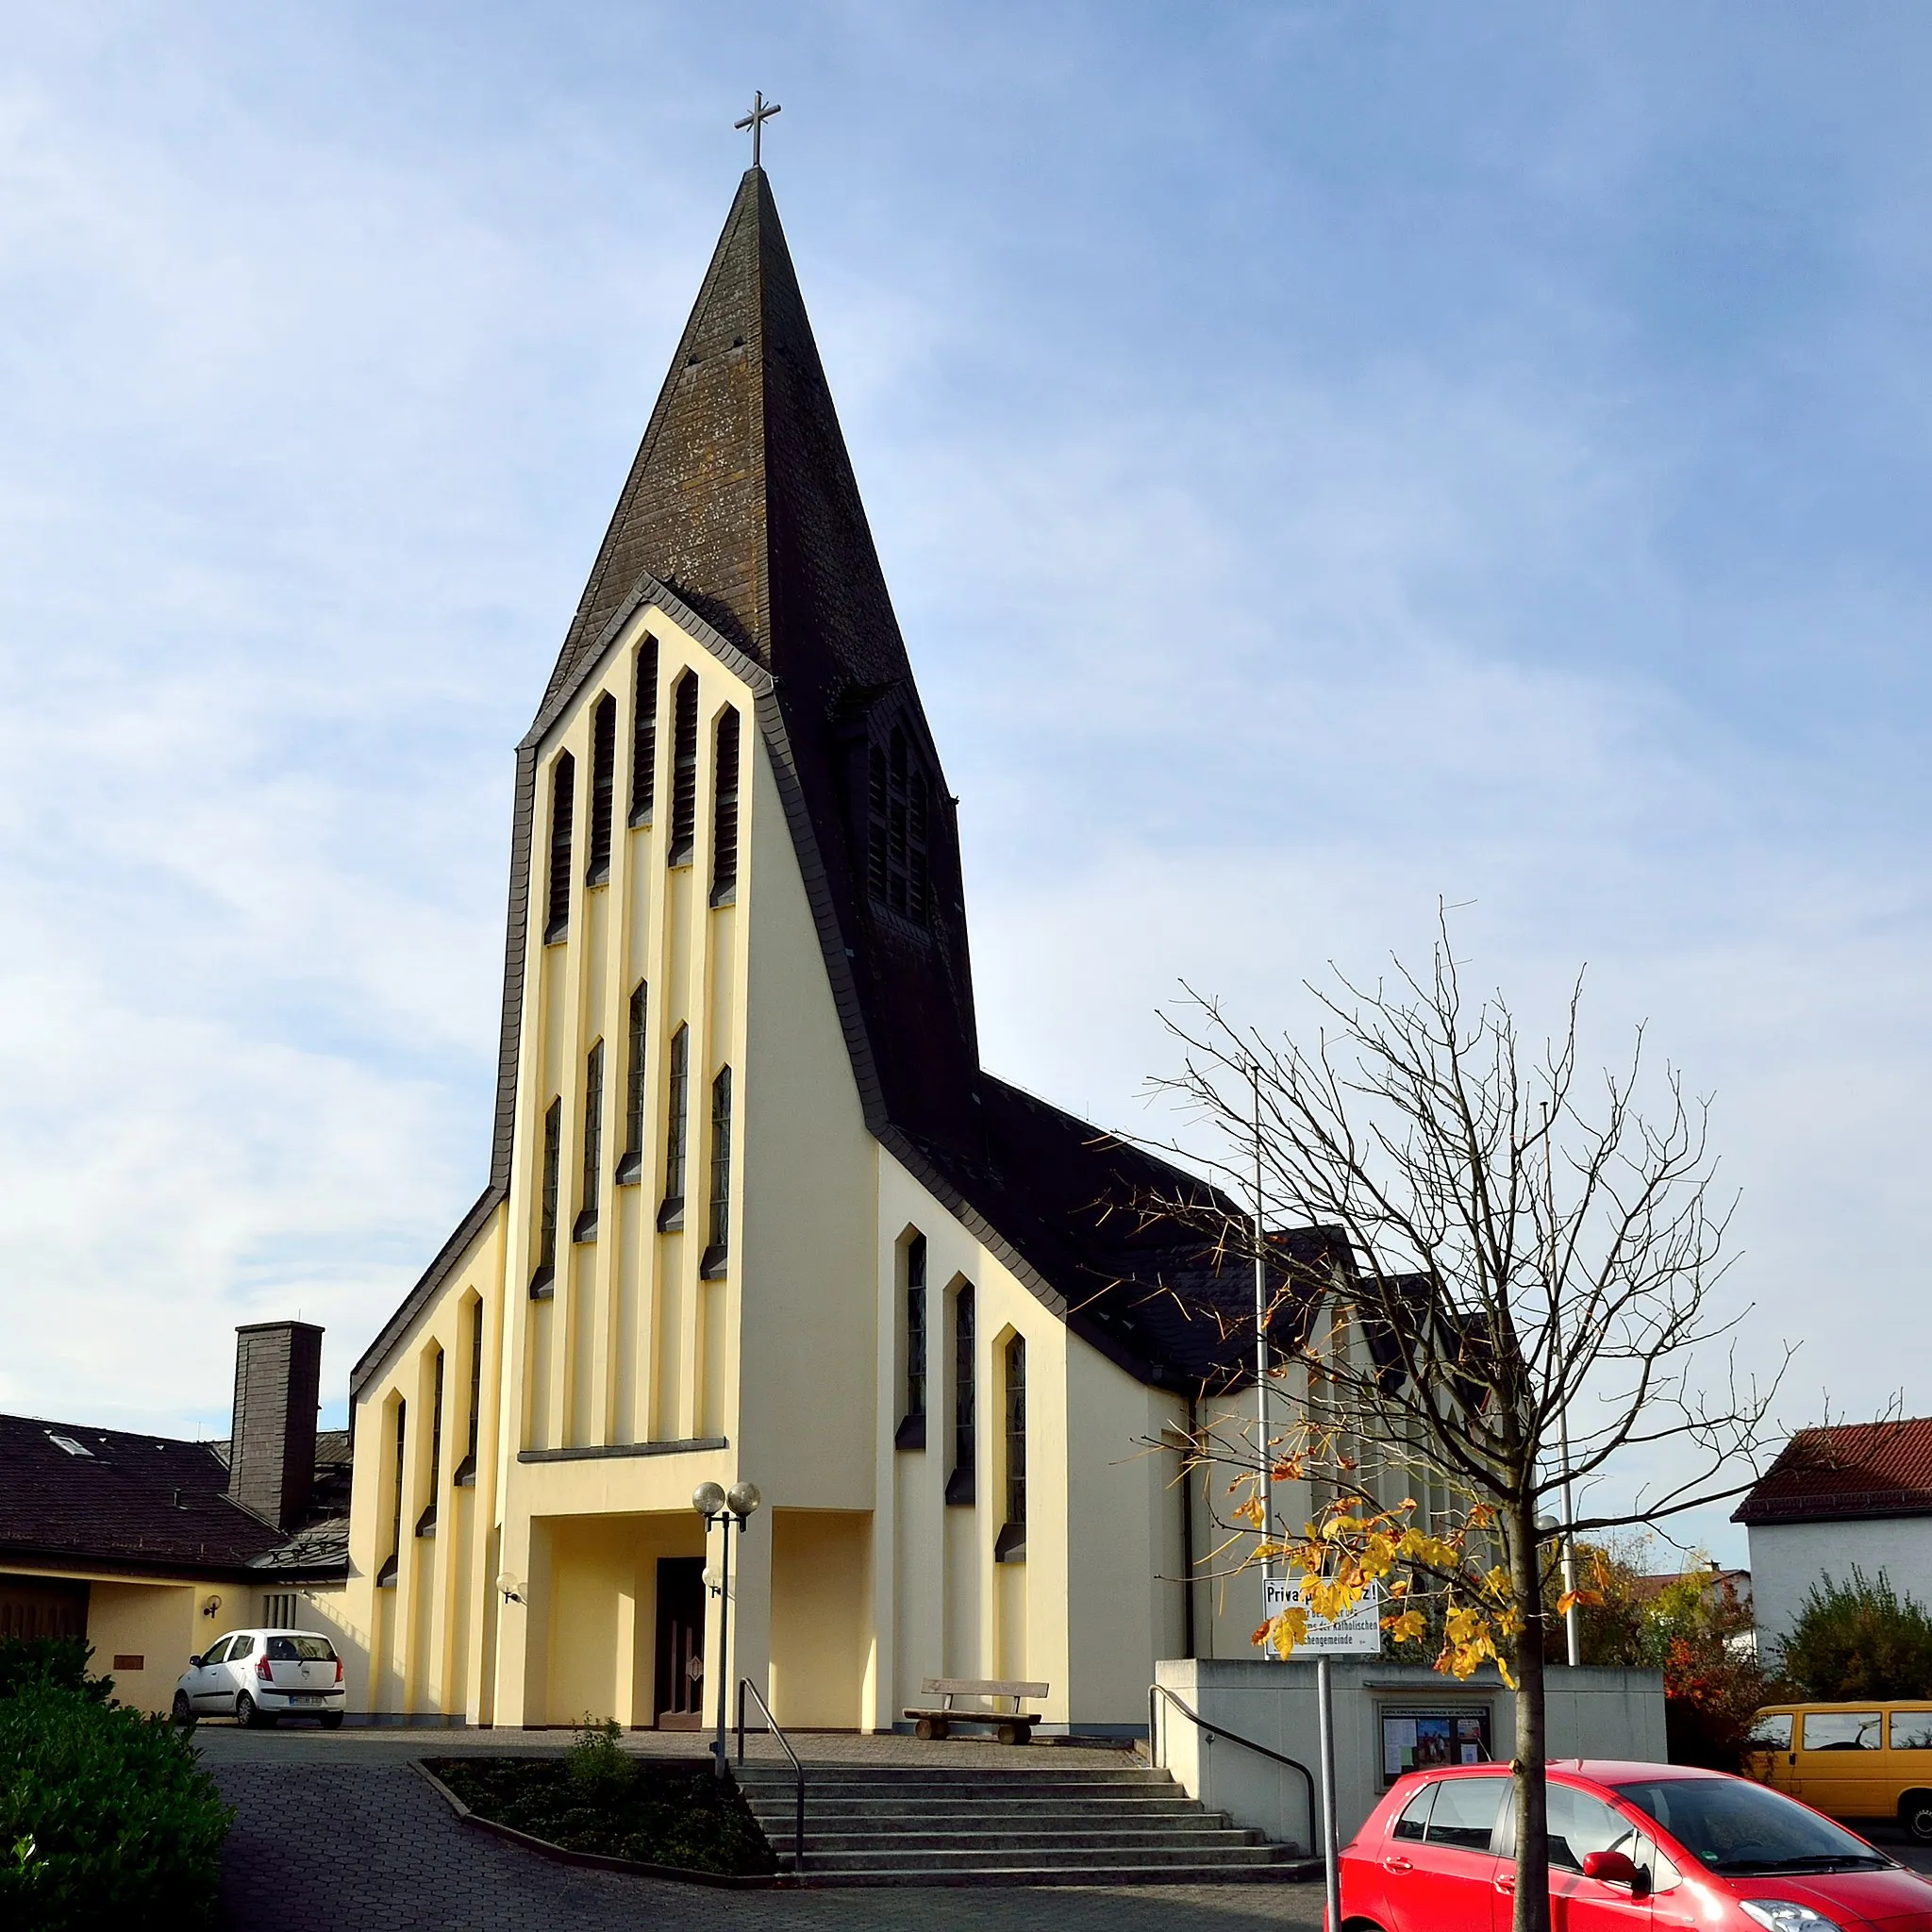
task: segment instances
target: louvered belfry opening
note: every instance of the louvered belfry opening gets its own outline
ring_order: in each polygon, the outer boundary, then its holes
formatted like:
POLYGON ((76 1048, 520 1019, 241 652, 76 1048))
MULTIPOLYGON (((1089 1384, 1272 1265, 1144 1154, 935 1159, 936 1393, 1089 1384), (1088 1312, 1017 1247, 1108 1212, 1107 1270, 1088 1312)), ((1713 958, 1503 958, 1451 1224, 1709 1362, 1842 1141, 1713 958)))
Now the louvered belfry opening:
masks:
POLYGON ((944 1496, 948 1504, 972 1505, 976 1497, 976 1366, 975 1295, 973 1284, 962 1281, 953 1294, 954 1338, 954 1462, 944 1496))
POLYGON ((616 700, 607 693, 594 707, 592 722, 592 773, 591 801, 590 845, 586 875, 586 885, 595 886, 608 883, 610 874, 614 799, 616 734, 616 700))
POLYGON ((616 1177, 621 1186, 641 1179, 646 1092, 648 987, 641 979, 629 996, 625 1088, 625 1141, 616 1177))
POLYGON ((639 648, 636 662, 629 824, 633 827, 648 825, 652 820, 655 796, 658 708, 658 647, 657 639, 647 633, 639 648))
POLYGON ((674 693, 674 745, 671 818, 666 861, 671 867, 690 864, 694 857, 698 735, 698 686, 696 676, 688 671, 676 681, 674 693))
POLYGON ((543 939, 546 944, 561 941, 568 933, 571 895, 571 862, 575 796, 575 758, 568 751, 559 755, 553 768, 548 914, 543 939))
POLYGON ((736 707, 726 707, 720 714, 716 727, 714 757, 713 865, 710 903, 714 908, 735 902, 739 870, 741 729, 740 714, 736 707))

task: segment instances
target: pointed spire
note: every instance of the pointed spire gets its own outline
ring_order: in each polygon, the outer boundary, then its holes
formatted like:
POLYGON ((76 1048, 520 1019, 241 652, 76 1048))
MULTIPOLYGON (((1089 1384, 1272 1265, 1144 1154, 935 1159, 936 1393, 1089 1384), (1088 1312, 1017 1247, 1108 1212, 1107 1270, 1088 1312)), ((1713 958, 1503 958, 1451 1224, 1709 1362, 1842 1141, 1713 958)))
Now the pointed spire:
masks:
POLYGON ((808 880, 822 872, 821 934, 835 990, 849 986, 857 998, 841 997, 857 1074, 876 1130, 890 1123, 922 1139, 963 1147, 976 1141, 976 1049, 957 826, 766 175, 757 166, 744 175, 556 666, 540 717, 648 573, 774 674, 786 763, 797 772, 800 855, 808 880), (932 774, 930 910, 923 932, 874 907, 866 881, 868 751, 897 724, 911 739, 932 774))

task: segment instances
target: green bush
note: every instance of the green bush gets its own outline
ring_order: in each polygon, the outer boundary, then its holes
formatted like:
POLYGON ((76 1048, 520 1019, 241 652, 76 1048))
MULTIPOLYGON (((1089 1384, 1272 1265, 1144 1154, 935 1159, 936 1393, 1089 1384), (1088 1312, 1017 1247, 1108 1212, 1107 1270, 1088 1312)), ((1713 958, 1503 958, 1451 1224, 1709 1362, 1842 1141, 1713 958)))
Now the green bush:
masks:
POLYGON ((1781 1666, 1784 1676, 1804 1700, 1829 1702, 1857 1699, 1925 1698, 1932 1695, 1932 1613, 1911 1597, 1897 1594, 1883 1570, 1871 1579, 1855 1564, 1848 1582, 1840 1584, 1827 1573, 1810 1589, 1793 1629, 1782 1646, 1781 1666))
POLYGON ((86 1693, 92 1701, 106 1703, 112 1692, 112 1678, 89 1676, 88 1668, 93 1651, 83 1637, 9 1638, 0 1638, 0 1700, 8 1697, 31 1684, 49 1683, 86 1693))
POLYGON ((109 1925, 132 1932, 181 1932, 214 1923, 221 1850, 232 1815, 188 1744, 167 1723, 105 1702, 83 1674, 79 1686, 38 1674, 0 1700, 0 1924, 17 1932, 82 1932, 109 1925))

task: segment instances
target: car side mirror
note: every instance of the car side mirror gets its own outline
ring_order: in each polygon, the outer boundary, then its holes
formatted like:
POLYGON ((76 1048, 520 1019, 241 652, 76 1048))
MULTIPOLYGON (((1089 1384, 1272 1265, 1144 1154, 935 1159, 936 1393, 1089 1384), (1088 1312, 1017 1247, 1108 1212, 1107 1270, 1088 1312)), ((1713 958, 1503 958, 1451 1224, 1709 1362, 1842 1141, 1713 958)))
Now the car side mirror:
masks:
POLYGON ((193 1669, 202 1667, 203 1659, 200 1655, 191 1656, 188 1661, 188 1668, 193 1669))
POLYGON ((1648 1897, 1650 1889, 1647 1876, 1625 1853, 1614 1850, 1602 1850, 1586 1853, 1583 1863, 1583 1873, 1586 1877, 1601 1882, 1628 1887, 1634 1898, 1648 1897))

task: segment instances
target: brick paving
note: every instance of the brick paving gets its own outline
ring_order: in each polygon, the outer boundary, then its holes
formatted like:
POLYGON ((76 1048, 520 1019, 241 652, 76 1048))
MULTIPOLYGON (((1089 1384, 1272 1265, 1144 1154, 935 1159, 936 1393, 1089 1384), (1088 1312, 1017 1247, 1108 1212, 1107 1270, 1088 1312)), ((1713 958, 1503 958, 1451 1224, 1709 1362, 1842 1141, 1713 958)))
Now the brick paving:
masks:
MULTIPOLYGON (((408 1761, 426 1756, 560 1750, 567 1740, 546 1734, 413 1730, 245 1732, 204 1724, 196 1743, 227 1799, 241 1807, 225 1853, 223 1895, 227 1932, 566 1932, 566 1928, 715 1926, 759 1931, 920 1926, 923 1932, 1039 1926, 1068 1932, 1253 1932, 1321 1923, 1319 1886, 858 1890, 730 1891, 563 1866, 461 1824, 408 1761)), ((917 1762, 937 1750, 955 1767, 981 1758, 1012 1767, 1015 1754, 993 1745, 921 1746, 913 1740, 828 1738, 802 1740, 802 1754, 824 1762, 917 1762)), ((640 1732, 625 1741, 641 1755, 696 1755, 705 1740, 640 1732)), ((1117 1753, 1037 1748, 1024 1754, 1030 1765, 1120 1762, 1117 1753)))

